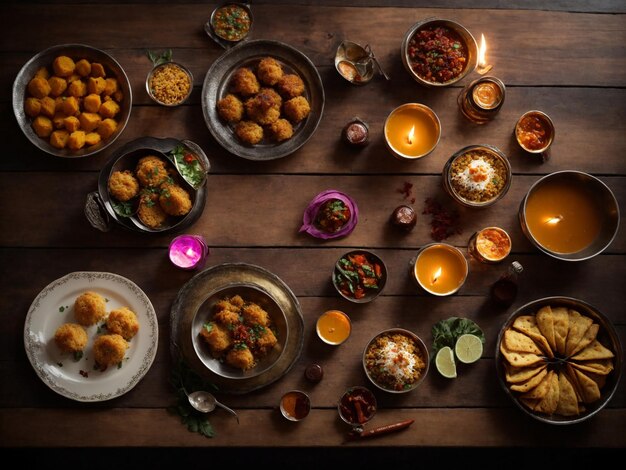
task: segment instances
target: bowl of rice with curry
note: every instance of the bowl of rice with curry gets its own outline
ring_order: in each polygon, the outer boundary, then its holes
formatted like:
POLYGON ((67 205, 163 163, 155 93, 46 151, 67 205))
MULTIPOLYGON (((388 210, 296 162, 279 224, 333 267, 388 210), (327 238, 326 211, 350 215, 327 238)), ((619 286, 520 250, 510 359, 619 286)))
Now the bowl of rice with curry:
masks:
POLYGON ((455 201, 467 207, 484 207, 492 205, 503 197, 509 190, 511 183, 512 172, 510 163, 506 157, 498 148, 488 145, 472 145, 463 148, 451 156, 445 165, 443 171, 443 183, 446 190, 455 201))
POLYGON ((429 367, 429 353, 423 341, 416 335, 410 331, 400 328, 392 328, 381 332, 372 338, 366 347, 363 354, 363 366, 368 379, 381 390, 391 393, 404 393, 414 390, 426 377, 429 367))

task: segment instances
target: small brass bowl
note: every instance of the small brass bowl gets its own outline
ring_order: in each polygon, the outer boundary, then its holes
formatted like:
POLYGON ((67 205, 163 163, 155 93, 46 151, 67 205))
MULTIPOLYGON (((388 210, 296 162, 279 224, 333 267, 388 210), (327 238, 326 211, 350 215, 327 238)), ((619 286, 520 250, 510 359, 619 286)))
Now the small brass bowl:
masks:
POLYGON ((478 47, 475 39, 469 31, 459 23, 447 19, 429 18, 415 23, 405 34, 401 47, 401 55, 404 66, 409 73, 418 83, 427 87, 444 87, 452 85, 458 82, 470 73, 475 70, 477 63, 478 47), (460 37, 467 49, 467 59, 464 67, 458 75, 448 81, 442 82, 431 81, 421 76, 415 71, 411 65, 412 60, 409 53, 409 45, 412 38, 418 31, 439 26, 445 27, 451 30, 460 37))
POLYGON ((546 152, 551 145, 555 136, 555 127, 553 122, 548 115, 541 111, 536 110, 532 110, 523 114, 518 120, 514 129, 514 133, 517 141, 521 148, 527 152, 536 154, 546 152), (545 143, 539 147, 536 148, 528 146, 523 139, 523 131, 521 127, 522 123, 527 118, 535 118, 541 127, 538 131, 543 132, 548 135, 545 138, 545 143))
POLYGON ((169 107, 175 107, 180 105, 187 101, 193 89, 193 76, 190 70, 186 67, 179 63, 170 61, 162 64, 156 65, 149 73, 146 79, 146 90, 151 99, 158 104, 169 107), (179 98, 171 102, 167 102, 156 96, 152 81, 156 73, 165 69, 166 68, 174 68, 178 69, 184 73, 188 81, 189 87, 186 95, 179 98))
MULTIPOLYGON (((511 185, 512 171, 510 163, 504 154, 497 148, 490 145, 483 144, 481 145, 471 145, 463 148, 451 156, 444 166, 442 174, 444 188, 453 199, 460 204, 467 207, 478 208, 486 207, 495 203, 503 197, 508 191, 511 185), (470 153, 478 153, 503 165, 505 182, 495 195, 485 198, 480 194, 485 192, 487 195, 491 192, 486 186, 484 189, 474 190, 469 194, 462 194, 461 190, 455 182, 455 172, 454 164, 459 159, 470 153), (478 190, 479 194, 471 195, 478 190)), ((493 183, 494 176, 492 176, 489 182, 493 183)), ((495 184, 500 184, 498 179, 495 184)), ((456 175, 460 178, 462 174, 456 175)))

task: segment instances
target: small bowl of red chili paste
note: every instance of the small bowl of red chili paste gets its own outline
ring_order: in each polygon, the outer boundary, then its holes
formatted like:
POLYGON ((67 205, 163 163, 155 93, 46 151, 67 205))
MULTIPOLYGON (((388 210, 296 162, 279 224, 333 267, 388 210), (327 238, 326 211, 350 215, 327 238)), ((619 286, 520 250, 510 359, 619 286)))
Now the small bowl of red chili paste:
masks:
POLYGON ((305 211, 303 217, 303 223, 298 232, 305 232, 317 238, 326 239, 336 238, 346 236, 352 232, 356 225, 358 220, 358 207, 353 199, 346 194, 336 190, 330 189, 320 193, 310 202, 305 211))
POLYGON ((218 37, 220 39, 232 43, 237 43, 245 39, 248 35, 251 29, 253 21, 252 13, 248 4, 229 2, 218 6, 213 12, 209 21, 210 29, 206 31, 218 37))
POLYGON ((406 69, 417 82, 428 87, 438 87, 451 85, 459 81, 476 68, 478 47, 474 37, 465 27, 453 21, 445 19, 429 19, 418 22, 409 29, 405 35, 401 48, 402 59, 406 69))

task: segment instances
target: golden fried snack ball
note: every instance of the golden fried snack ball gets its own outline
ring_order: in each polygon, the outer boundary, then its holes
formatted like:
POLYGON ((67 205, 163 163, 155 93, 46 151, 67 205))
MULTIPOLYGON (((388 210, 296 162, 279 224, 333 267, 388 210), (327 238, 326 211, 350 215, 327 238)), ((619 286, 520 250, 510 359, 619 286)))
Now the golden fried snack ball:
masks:
POLYGON ((70 149, 75 151, 79 150, 85 146, 85 131, 77 130, 70 133, 67 144, 70 149))
POLYGON ((41 102, 39 98, 30 97, 25 100, 24 109, 26 115, 30 117, 35 117, 39 115, 41 111, 41 102))
POLYGON ((90 93, 84 98, 83 102, 83 106, 86 111, 92 113, 97 113, 99 110, 102 103, 100 95, 94 93, 90 93))
POLYGON ((38 136, 42 138, 46 138, 50 136, 53 131, 53 124, 50 118, 41 115, 36 117, 33 121, 32 126, 35 132, 38 136))
POLYGON ((251 303, 251 304, 244 306, 242 310, 242 315, 243 321, 246 325, 253 326, 268 326, 270 322, 269 314, 261 307, 257 304, 251 303))
POLYGON ((228 329, 224 326, 222 326, 214 322, 210 322, 201 329, 200 335, 208 345, 212 355, 217 358, 232 345, 232 340, 228 329))
POLYGON ((70 134, 67 130, 61 129, 63 130, 57 130, 53 131, 50 135, 50 144, 54 147, 58 149, 63 149, 67 146, 70 134))
POLYGON ((48 96, 46 96, 40 100, 41 107, 40 111, 42 115, 52 118, 54 116, 56 108, 56 104, 55 100, 48 96))
POLYGON ((86 331, 81 325, 74 323, 65 323, 57 328, 54 335, 54 340, 59 349, 64 352, 75 353, 83 350, 87 344, 88 338, 86 331))
POLYGON ((36 98, 40 99, 50 94, 51 88, 49 83, 47 79, 39 76, 36 76, 28 82, 27 89, 29 94, 36 98))
POLYGON ((48 81, 50 88, 50 95, 56 97, 60 96, 64 93, 68 86, 68 82, 63 78, 56 76, 52 76, 48 81))
POLYGON ((65 56, 59 56, 54 59, 52 66, 55 75, 62 77, 70 77, 74 72, 76 65, 73 59, 69 57, 65 56))
POLYGON ((86 112, 81 112, 78 116, 80 123, 81 129, 85 130, 88 133, 93 131, 97 129, 98 125, 102 119, 98 114, 94 113, 86 112))
POLYGON ((281 78, 277 83, 277 87, 278 91, 285 99, 289 99, 303 94, 305 89, 304 83, 298 75, 294 74, 284 74, 281 78))
POLYGON ((258 124, 254 122, 250 121, 240 121, 235 127, 235 133, 239 139, 245 143, 253 145, 259 143, 263 138, 263 128, 258 124))
POLYGON ((94 361, 101 367, 105 368, 109 366, 117 365, 123 361, 126 351, 129 346, 128 342, 119 334, 105 334, 97 337, 94 341, 93 347, 94 361))
POLYGON ((238 93, 245 97, 253 95, 259 92, 260 88, 260 85, 256 76, 249 68, 239 68, 233 75, 231 81, 231 88, 233 92, 238 93))
POLYGON ((106 314, 106 300, 99 294, 92 291, 87 291, 76 298, 74 305, 74 314, 77 321, 84 326, 90 326, 105 318, 106 314))
POLYGON ((119 201, 124 202, 128 201, 138 195, 140 190, 139 183, 131 171, 127 170, 122 171, 116 171, 111 174, 108 183, 108 188, 111 195, 113 197, 119 201))
POLYGON ((280 110, 275 106, 274 102, 269 95, 260 93, 245 101, 245 107, 247 116, 253 121, 261 125, 268 125, 276 121, 280 116, 280 110))
POLYGON ((101 139, 106 139, 113 135, 117 128, 118 124, 114 119, 110 118, 106 118, 99 122, 97 128, 97 133, 103 138, 101 139))
POLYGON ((251 351, 246 347, 242 345, 244 347, 237 347, 237 345, 229 351, 226 356, 225 361, 229 365, 239 369, 246 370, 250 369, 254 367, 255 363, 254 357, 251 351))
POLYGON ((303 120, 309 115, 311 109, 308 100, 303 96, 297 96, 285 102, 284 107, 284 112, 286 117, 291 121, 295 123, 301 122, 303 120))
POLYGON ((161 186, 161 190, 159 198, 159 203, 164 211, 166 213, 173 216, 182 216, 188 214, 193 206, 188 192, 178 185, 167 183, 161 186))
POLYGON ((240 121, 243 117, 244 112, 244 108, 243 104, 239 98, 232 94, 229 94, 217 102, 217 108, 219 116, 226 121, 231 123, 235 123, 240 121))
POLYGON ((149 155, 141 158, 139 161, 136 168, 136 175, 142 185, 149 187, 157 187, 164 183, 168 177, 167 169, 163 160, 157 156, 153 155, 149 155))
POLYGON ((264 84, 270 86, 274 85, 281 79, 283 75, 283 71, 282 67, 278 61, 271 57, 267 57, 262 59, 259 63, 257 67, 257 71, 258 79, 264 84))
POLYGON ((141 222, 145 225, 153 229, 161 226, 167 219, 168 215, 163 210, 159 203, 158 198, 159 198, 158 194, 149 194, 145 195, 142 195, 137 214, 141 222))
POLYGON ((281 108, 283 102, 282 98, 278 92, 274 88, 264 87, 259 91, 259 95, 264 95, 271 105, 279 109, 281 108))
POLYGON ((280 118, 269 126, 269 131, 272 139, 278 142, 281 142, 290 138, 293 136, 293 127, 291 123, 286 119, 280 118))
POLYGON ((225 309, 216 313, 213 318, 217 322, 222 325, 226 327, 236 325, 241 323, 241 319, 238 313, 236 311, 225 309))
POLYGON ((78 75, 82 77, 86 77, 90 75, 91 71, 91 64, 88 60, 84 59, 82 59, 75 63, 75 70, 78 75))
POLYGON ((110 312, 106 322, 107 330, 111 333, 120 334, 125 340, 129 341, 139 332, 139 323, 136 315, 129 307, 121 307, 110 312))

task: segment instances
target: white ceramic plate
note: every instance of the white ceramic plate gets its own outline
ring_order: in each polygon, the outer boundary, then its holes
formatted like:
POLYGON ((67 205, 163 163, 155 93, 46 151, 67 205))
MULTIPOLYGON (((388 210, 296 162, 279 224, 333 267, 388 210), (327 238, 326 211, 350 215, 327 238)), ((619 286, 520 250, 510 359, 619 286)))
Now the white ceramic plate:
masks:
POLYGON ((24 330, 24 342, 27 355, 38 376, 54 391, 68 398, 83 402, 93 402, 109 400, 124 394, 133 388, 148 371, 156 355, 158 340, 158 324, 155 311, 148 297, 136 284, 117 274, 98 272, 74 272, 54 281, 41 291, 31 305, 26 318, 24 330), (120 307, 126 306, 136 313, 140 326, 138 333, 130 342, 130 346, 120 367, 110 367, 103 371, 95 370, 92 350, 93 342, 98 333, 98 325, 87 328, 89 340, 83 357, 76 362, 71 355, 60 351, 53 339, 56 330, 62 323, 75 322, 73 306, 76 298, 87 290, 96 292, 105 297, 107 312, 120 307))

